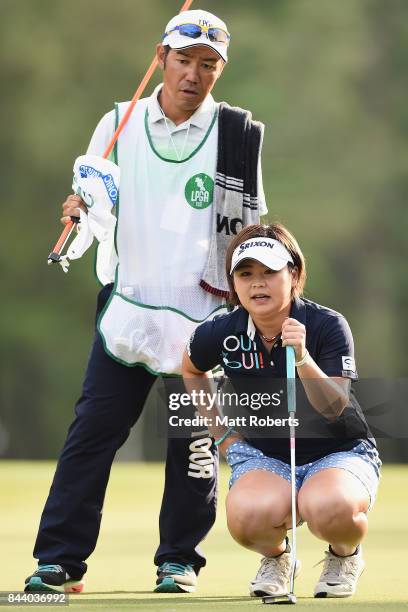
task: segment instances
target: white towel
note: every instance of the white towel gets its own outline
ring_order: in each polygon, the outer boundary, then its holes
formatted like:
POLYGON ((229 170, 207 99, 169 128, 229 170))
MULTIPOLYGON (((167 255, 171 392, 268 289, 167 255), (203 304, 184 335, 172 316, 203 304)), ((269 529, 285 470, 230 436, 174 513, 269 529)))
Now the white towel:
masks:
POLYGON ((69 247, 66 255, 61 258, 61 265, 66 273, 70 262, 68 261, 80 258, 91 245, 95 236, 99 243, 97 274, 100 281, 105 284, 113 280, 117 259, 114 244, 114 236, 116 224, 116 218, 112 211, 118 200, 120 179, 120 169, 116 164, 104 158, 93 155, 84 155, 76 158, 73 169, 74 174, 72 187, 75 193, 83 199, 87 207, 87 213, 79 209, 80 222, 78 228, 78 234, 69 247))

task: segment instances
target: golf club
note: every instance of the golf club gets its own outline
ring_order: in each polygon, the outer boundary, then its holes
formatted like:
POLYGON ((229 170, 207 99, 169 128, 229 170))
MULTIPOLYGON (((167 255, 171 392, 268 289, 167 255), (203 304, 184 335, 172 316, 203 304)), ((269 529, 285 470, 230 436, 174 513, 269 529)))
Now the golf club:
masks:
POLYGON ((294 583, 296 568, 297 553, 296 552, 296 476, 295 469, 296 465, 295 458, 295 430, 294 421, 296 410, 296 387, 295 354, 293 346, 286 346, 286 353, 287 387, 287 401, 289 416, 290 438, 291 483, 291 503, 292 525, 291 558, 292 563, 290 581, 290 589, 289 594, 273 596, 264 596, 262 600, 264 604, 296 604, 297 600, 294 591, 294 583))

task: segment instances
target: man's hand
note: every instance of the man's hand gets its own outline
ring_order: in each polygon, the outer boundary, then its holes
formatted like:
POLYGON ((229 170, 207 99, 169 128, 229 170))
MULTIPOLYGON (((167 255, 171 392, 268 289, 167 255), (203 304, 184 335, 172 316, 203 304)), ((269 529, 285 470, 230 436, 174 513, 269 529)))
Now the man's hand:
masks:
POLYGON ((294 318, 287 318, 282 325, 282 346, 294 346, 296 357, 296 361, 300 361, 305 356, 306 350, 306 327, 294 318))
POLYGON ((69 195, 65 201, 62 205, 63 215, 61 219, 61 224, 65 225, 71 221, 71 216, 79 217, 79 208, 80 208, 87 213, 87 208, 84 202, 80 196, 76 195, 69 195))

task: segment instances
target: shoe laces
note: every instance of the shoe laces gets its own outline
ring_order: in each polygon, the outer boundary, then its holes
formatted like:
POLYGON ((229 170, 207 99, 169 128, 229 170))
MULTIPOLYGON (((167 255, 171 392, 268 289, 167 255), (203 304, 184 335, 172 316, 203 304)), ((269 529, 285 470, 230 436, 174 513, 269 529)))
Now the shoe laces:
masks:
POLYGON ((256 576, 256 580, 262 580, 266 578, 270 580, 271 576, 275 579, 280 580, 286 582, 288 578, 288 574, 290 570, 290 564, 289 559, 287 554, 283 553, 283 554, 277 557, 266 557, 262 558, 261 565, 256 576))
POLYGON ((52 572, 56 573, 60 572, 64 572, 64 570, 61 565, 39 565, 37 571, 36 569, 36 573, 40 571, 43 572, 52 572))
POLYGON ((324 565, 320 579, 323 582, 352 582, 356 578, 358 566, 358 555, 353 555, 345 557, 340 557, 335 555, 329 551, 325 551, 325 558, 316 563, 314 567, 323 563, 324 565))
POLYGON ((159 567, 159 571, 171 574, 180 575, 184 575, 188 572, 192 572, 192 568, 190 565, 186 565, 175 563, 169 562, 165 562, 159 567))

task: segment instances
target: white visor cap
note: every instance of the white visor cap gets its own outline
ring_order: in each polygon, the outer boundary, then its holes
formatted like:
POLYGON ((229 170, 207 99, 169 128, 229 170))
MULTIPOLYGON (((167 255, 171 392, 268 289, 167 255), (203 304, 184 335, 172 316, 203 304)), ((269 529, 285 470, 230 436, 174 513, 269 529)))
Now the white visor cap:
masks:
POLYGON ((168 45, 173 49, 181 49, 191 47, 197 45, 203 45, 211 48, 215 50, 226 63, 228 60, 227 52, 228 44, 213 41, 209 39, 205 31, 197 38, 190 38, 189 36, 181 35, 176 28, 181 25, 192 24, 209 28, 218 28, 229 34, 225 23, 220 19, 207 11, 199 10, 182 11, 170 20, 166 27, 164 36, 162 42, 163 45, 168 45))
POLYGON ((294 264, 292 256, 283 244, 276 240, 271 238, 258 237, 252 238, 240 244, 234 251, 232 258, 230 274, 232 274, 236 267, 244 260, 249 259, 253 259, 263 264, 269 268, 276 271, 280 271, 289 263, 294 264))

